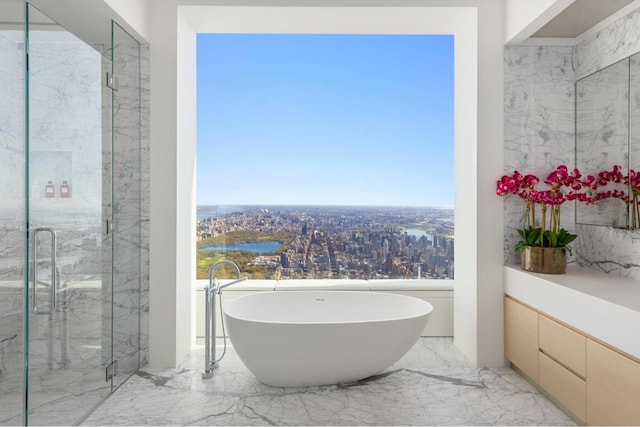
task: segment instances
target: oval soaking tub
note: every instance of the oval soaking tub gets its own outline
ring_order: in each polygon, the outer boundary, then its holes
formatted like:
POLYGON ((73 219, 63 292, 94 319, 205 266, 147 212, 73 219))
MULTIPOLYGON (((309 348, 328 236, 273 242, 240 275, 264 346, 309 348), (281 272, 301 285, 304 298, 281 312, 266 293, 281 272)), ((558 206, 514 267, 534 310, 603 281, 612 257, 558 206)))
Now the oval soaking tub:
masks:
POLYGON ((417 341, 433 308, 428 302, 412 297, 388 293, 337 291, 274 291, 247 295, 225 302, 223 309, 229 337, 237 354, 250 371, 262 382, 270 386, 289 387, 334 384, 356 381, 378 373, 402 357, 417 341))

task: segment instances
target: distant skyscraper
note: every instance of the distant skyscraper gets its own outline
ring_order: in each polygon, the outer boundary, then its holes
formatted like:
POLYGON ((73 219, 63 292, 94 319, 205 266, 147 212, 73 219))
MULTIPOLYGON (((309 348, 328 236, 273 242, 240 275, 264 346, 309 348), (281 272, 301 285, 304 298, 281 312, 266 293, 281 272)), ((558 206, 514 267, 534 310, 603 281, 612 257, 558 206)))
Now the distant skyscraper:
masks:
POLYGON ((393 260, 390 258, 388 258, 384 263, 384 272, 387 273, 392 273, 393 271, 393 260))
POLYGON ((308 235, 307 234, 307 225, 305 224, 303 224, 301 234, 304 236, 308 235))
POLYGON ((286 254, 284 253, 282 253, 280 259, 282 268, 289 268, 290 266, 289 260, 286 254))
POLYGON ((388 239, 385 238, 383 242, 383 260, 387 260, 389 253, 389 243, 388 239))

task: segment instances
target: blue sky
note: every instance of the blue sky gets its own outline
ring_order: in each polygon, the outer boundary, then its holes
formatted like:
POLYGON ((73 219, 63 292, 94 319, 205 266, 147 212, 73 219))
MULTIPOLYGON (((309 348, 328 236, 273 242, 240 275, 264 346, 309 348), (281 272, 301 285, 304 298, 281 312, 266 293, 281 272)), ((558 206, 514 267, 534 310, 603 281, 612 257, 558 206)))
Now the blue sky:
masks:
POLYGON ((197 205, 354 205, 454 207, 453 165, 453 36, 441 35, 296 35, 274 34, 197 34, 197 205))

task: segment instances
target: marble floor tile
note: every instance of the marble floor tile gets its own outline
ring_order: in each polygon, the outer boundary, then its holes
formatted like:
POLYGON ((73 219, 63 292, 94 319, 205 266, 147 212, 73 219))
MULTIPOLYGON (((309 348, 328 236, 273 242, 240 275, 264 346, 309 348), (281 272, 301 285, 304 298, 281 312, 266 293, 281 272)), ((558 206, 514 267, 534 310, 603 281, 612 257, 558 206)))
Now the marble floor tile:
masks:
POLYGON ((124 384, 86 419, 84 425, 576 425, 570 419, 510 368, 490 369, 475 369, 453 344, 451 338, 422 338, 406 356, 379 375, 354 383, 326 386, 295 388, 279 388, 267 386, 257 381, 230 348, 211 379, 202 379, 203 350, 199 349, 178 369, 155 371, 141 371, 124 384))

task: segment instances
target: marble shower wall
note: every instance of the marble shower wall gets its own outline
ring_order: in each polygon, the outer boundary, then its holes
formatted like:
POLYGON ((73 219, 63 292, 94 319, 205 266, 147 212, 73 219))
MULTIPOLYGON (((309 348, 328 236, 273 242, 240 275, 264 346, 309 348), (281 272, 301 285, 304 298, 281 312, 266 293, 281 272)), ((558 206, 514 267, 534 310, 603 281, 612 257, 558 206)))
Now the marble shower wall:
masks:
MULTIPOLYGON (((505 103, 505 172, 509 173, 515 169, 525 172, 543 174, 562 162, 568 166, 575 164, 574 85, 575 81, 640 51, 640 8, 636 10, 596 33, 581 41, 575 46, 524 46, 506 47, 504 53, 505 103)), ((629 231, 607 227, 575 224, 575 214, 569 206, 563 213, 562 225, 567 229, 575 231, 579 237, 573 244, 575 259, 579 265, 640 280, 640 231, 629 231)), ((523 206, 515 200, 507 200, 505 204, 505 263, 517 262, 513 248, 518 239, 516 229, 521 226, 523 206)), ((640 133, 633 130, 640 127, 640 118, 631 113, 631 139, 640 138, 640 133)), ((640 104, 640 92, 632 86, 631 101, 632 109, 640 104)), ((632 63, 637 65, 637 56, 632 63)))
POLYGON ((141 126, 140 45, 118 26, 113 24, 113 72, 118 80, 118 90, 113 93, 113 214, 115 231, 113 235, 113 280, 113 358, 118 361, 119 383, 139 367, 140 331, 140 283, 141 211, 140 156, 141 126))
MULTIPOLYGON (((504 156, 505 174, 511 174, 515 169, 524 174, 531 173, 543 179, 560 164, 565 164, 570 168, 574 163, 574 74, 572 62, 572 48, 563 46, 521 46, 517 47, 506 47, 504 53, 504 69, 505 99, 504 121, 505 151, 504 156)), ((522 228, 525 204, 518 198, 514 196, 506 199, 504 204, 505 214, 505 263, 519 263, 514 247, 519 239, 516 229, 522 228)), ((570 231, 574 230, 574 210, 572 205, 566 204, 561 211, 561 225, 570 231)))
POLYGON ((140 47, 140 119, 141 123, 140 146, 140 190, 141 194, 140 205, 140 325, 140 366, 146 366, 148 362, 149 336, 149 291, 150 227, 150 109, 150 53, 148 44, 144 43, 140 47))

